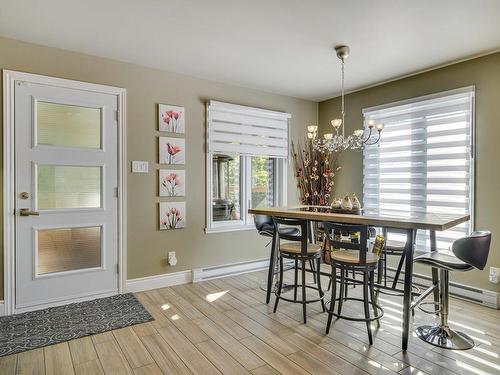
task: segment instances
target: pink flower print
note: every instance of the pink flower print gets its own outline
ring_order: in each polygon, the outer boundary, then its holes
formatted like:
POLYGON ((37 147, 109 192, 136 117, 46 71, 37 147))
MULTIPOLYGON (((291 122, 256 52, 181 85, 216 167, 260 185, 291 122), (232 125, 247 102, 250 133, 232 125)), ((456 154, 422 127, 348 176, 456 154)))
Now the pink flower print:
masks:
POLYGON ((164 178, 162 182, 162 186, 167 190, 167 194, 170 196, 177 196, 176 188, 182 185, 181 184, 179 177, 176 173, 170 173, 169 175, 164 178))
POLYGON ((175 161, 175 155, 181 151, 181 147, 170 143, 169 141, 166 145, 167 151, 167 152, 169 155, 169 164, 173 164, 171 163, 175 161))
POLYGON ((182 217, 181 213, 177 208, 173 207, 172 206, 165 214, 166 218, 167 219, 162 221, 162 225, 163 225, 168 229, 175 229, 179 223, 182 219, 182 217))
POLYGON ((165 111, 162 115, 162 119, 165 124, 167 124, 167 128, 166 131, 173 132, 178 132, 178 130, 182 115, 182 112, 172 111, 174 110, 167 110, 169 111, 165 111))

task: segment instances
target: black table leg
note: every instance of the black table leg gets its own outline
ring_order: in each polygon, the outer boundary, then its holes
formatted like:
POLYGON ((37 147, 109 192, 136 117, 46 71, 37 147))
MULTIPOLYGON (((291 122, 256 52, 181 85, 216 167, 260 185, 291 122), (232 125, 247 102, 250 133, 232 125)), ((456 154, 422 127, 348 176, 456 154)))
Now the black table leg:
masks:
POLYGON ((405 247, 405 264, 404 287, 403 310, 402 348, 405 352, 407 350, 408 344, 410 325, 411 296, 412 290, 413 257, 416 229, 409 229, 407 232, 407 241, 405 247))
MULTIPOLYGON (((438 285, 439 281, 438 274, 438 269, 434 267, 433 266, 431 270, 432 274, 432 282, 435 287, 434 291, 433 292, 435 313, 438 314, 439 306, 439 290, 438 285)), ((436 235, 436 231, 430 231, 430 248, 431 252, 437 251, 436 235)))
POLYGON ((275 263, 276 257, 276 246, 277 236, 273 236, 271 250, 269 265, 268 276, 267 284, 266 297, 266 304, 269 304, 270 300, 271 292, 273 288, 274 272, 275 263))

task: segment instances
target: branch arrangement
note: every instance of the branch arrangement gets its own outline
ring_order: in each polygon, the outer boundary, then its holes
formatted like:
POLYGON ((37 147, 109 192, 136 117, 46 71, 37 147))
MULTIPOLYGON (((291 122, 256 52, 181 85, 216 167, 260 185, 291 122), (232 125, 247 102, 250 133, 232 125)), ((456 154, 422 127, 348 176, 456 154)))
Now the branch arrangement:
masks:
POLYGON ((296 147, 293 141, 291 146, 292 150, 292 157, 294 162, 295 174, 302 204, 309 205, 328 205, 334 185, 334 180, 335 174, 342 168, 337 165, 338 152, 322 152, 318 150, 314 150, 313 145, 311 140, 306 140, 303 148, 299 142, 296 147))

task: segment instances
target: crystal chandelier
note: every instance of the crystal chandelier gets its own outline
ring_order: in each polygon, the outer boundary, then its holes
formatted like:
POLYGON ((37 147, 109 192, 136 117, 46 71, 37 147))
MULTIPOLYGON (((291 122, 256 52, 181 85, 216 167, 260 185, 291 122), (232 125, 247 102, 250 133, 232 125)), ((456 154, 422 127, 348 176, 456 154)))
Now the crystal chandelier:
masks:
POLYGON ((307 127, 308 132, 307 135, 311 141, 314 149, 323 152, 340 152, 347 149, 356 150, 361 150, 366 146, 375 145, 380 141, 381 133, 384 127, 382 123, 376 125, 374 120, 368 120, 367 125, 368 129, 368 133, 365 138, 365 131, 362 129, 355 130, 352 135, 345 137, 344 129, 345 119, 344 84, 344 72, 345 60, 349 55, 350 50, 348 46, 339 46, 335 48, 337 56, 341 62, 341 119, 335 119, 330 121, 335 133, 328 133, 324 134, 322 139, 317 137, 318 125, 311 125, 307 127), (376 139, 371 139, 375 128, 378 133, 376 139))

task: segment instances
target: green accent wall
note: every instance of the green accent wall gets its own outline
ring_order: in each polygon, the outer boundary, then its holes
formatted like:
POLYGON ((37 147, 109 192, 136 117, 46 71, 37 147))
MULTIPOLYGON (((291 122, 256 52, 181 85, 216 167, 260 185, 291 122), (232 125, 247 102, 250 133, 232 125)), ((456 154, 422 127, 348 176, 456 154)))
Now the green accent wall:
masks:
MULTIPOLYGON (((475 185, 475 229, 491 229, 493 237, 488 264, 484 271, 474 271, 462 273, 452 273, 451 279, 456 282, 493 291, 500 291, 500 284, 495 285, 488 281, 489 266, 500 267, 500 105, 500 52, 482 57, 455 64, 348 94, 346 98, 346 132, 351 133, 354 129, 362 127, 362 109, 374 106, 434 93, 472 85, 476 85, 476 136, 475 185)), ((335 183, 335 193, 339 196, 347 192, 355 192, 362 197, 362 153, 346 152, 340 158, 341 171, 335 183)), ((338 97, 319 103, 319 124, 321 133, 325 133, 330 126, 331 119, 340 117, 340 98, 338 97)), ((415 272, 426 273, 427 268, 417 267, 415 272)), ((366 68, 371 69, 368 62, 366 68)), ((345 79, 349 80, 349 73, 345 79)))

